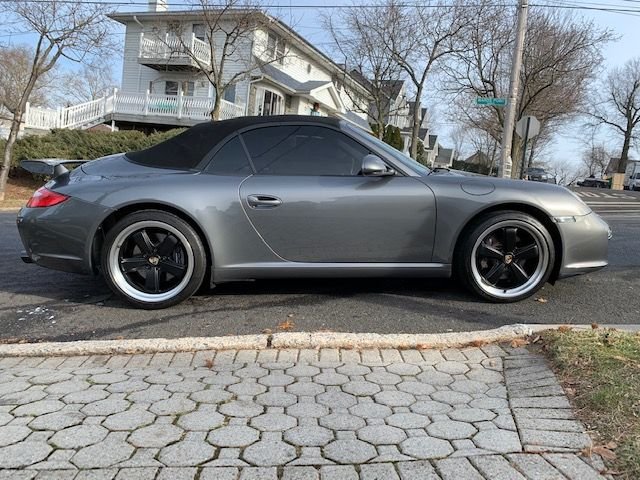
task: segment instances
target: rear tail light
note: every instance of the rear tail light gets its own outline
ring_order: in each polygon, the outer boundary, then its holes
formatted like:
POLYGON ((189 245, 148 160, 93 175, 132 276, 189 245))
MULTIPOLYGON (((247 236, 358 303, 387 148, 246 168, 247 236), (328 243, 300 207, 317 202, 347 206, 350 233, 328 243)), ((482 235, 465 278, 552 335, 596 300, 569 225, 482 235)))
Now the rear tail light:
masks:
POLYGON ((59 204, 63 202, 69 198, 68 196, 50 190, 44 187, 41 187, 36 191, 28 202, 27 204, 27 208, 49 207, 59 204))

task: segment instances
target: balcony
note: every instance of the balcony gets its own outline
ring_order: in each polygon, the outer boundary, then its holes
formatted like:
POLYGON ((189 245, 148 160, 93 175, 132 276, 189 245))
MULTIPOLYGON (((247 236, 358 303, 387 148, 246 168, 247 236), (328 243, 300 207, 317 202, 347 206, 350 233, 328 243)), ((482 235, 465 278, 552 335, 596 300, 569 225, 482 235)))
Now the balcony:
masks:
POLYGON ((211 62, 211 52, 209 44, 203 41, 198 39, 193 35, 189 38, 185 39, 166 34, 163 39, 153 34, 146 35, 141 32, 140 39, 140 45, 138 59, 139 63, 156 70, 165 71, 195 71, 199 70, 204 66, 210 66, 211 62))

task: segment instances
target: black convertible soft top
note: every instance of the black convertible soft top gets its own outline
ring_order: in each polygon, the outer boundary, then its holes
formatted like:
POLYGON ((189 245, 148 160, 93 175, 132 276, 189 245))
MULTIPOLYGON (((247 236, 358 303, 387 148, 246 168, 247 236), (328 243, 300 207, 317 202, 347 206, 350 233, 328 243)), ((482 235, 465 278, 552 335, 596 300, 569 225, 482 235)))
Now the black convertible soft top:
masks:
POLYGON ((297 123, 319 123, 334 126, 339 126, 339 120, 335 118, 312 116, 290 115, 281 115, 277 116, 241 117, 228 120, 198 124, 167 140, 144 150, 130 152, 125 155, 132 162, 150 167, 180 169, 194 169, 201 161, 219 142, 235 132, 248 127, 268 124, 297 123))

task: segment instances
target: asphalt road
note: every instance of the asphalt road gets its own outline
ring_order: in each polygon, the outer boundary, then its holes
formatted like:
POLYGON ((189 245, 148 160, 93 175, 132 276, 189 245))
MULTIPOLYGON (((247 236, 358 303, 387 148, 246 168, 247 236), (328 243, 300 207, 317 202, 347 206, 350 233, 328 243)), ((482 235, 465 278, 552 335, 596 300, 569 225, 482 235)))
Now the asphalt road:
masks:
POLYGON ((86 339, 217 336, 278 331, 286 320, 294 331, 331 331, 397 333, 426 333, 486 329, 513 323, 640 323, 640 196, 635 191, 613 194, 609 191, 582 189, 578 193, 608 220, 614 233, 610 246, 610 267, 590 275, 562 280, 554 286, 548 285, 536 296, 545 299, 545 303, 531 299, 516 304, 496 305, 478 301, 450 280, 328 280, 262 281, 221 285, 204 295, 199 295, 177 306, 161 311, 133 310, 111 293, 101 279, 58 272, 22 263, 19 257, 21 246, 16 229, 14 212, 0 213, 0 341, 66 341, 86 339))

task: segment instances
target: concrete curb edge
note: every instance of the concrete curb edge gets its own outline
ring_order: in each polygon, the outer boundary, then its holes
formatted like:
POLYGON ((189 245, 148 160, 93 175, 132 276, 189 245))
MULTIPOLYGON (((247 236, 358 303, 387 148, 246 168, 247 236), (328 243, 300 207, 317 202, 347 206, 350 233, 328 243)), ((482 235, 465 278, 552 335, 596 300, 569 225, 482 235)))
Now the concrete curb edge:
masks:
MULTIPOLYGON (((513 324, 494 329, 468 332, 452 332, 436 334, 391 334, 323 332, 313 333, 283 332, 270 335, 265 334, 221 337, 190 337, 178 339, 92 340, 86 341, 29 343, 23 344, 0 344, 0 357, 18 357, 101 355, 190 352, 212 350, 268 349, 273 348, 279 349, 292 348, 301 349, 340 348, 359 349, 376 348, 380 349, 389 348, 407 349, 414 348, 451 348, 480 343, 504 342, 524 337, 547 330, 556 329, 563 325, 545 325, 513 324)), ((591 329, 591 325, 566 325, 575 329, 591 329)), ((630 326, 631 331, 640 331, 640 325, 630 326)), ((613 328, 629 329, 624 326, 612 325, 613 328)))

